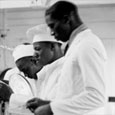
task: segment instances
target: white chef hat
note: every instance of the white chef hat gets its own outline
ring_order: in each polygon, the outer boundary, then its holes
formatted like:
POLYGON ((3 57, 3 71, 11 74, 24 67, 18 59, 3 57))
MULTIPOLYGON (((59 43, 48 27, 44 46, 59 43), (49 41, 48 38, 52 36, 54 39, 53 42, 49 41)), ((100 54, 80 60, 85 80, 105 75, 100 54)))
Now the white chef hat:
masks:
POLYGON ((46 25, 48 24, 41 24, 36 26, 32 28, 30 28, 27 32, 27 36, 32 36, 30 37, 34 39, 33 40, 32 43, 39 42, 50 42, 63 43, 60 41, 58 41, 54 38, 55 37, 50 35, 50 30, 48 26, 46 25))
POLYGON ((15 63, 18 59, 29 56, 33 56, 34 54, 34 52, 33 45, 27 45, 21 44, 23 45, 18 45, 14 50, 12 55, 13 55, 15 63))

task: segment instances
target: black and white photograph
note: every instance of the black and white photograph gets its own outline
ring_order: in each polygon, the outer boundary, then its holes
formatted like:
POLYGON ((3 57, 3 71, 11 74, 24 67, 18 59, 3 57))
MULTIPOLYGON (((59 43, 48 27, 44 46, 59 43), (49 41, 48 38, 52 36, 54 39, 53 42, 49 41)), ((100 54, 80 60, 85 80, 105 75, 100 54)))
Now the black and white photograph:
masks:
POLYGON ((0 115, 115 115, 115 45, 115 0, 0 0, 0 115))

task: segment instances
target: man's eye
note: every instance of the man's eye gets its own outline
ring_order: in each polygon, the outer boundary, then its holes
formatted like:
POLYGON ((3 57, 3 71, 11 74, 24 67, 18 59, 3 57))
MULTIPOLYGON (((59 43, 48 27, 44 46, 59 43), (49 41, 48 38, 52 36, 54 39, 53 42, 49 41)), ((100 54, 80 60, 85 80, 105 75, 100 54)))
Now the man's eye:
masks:
POLYGON ((40 51, 42 49, 37 47, 35 49, 36 51, 40 51))

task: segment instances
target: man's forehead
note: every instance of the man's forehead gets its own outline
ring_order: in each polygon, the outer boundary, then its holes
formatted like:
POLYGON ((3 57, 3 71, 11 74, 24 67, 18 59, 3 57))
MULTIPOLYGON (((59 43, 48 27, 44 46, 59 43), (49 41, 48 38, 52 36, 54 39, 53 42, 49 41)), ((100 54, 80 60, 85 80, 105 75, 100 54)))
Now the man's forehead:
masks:
POLYGON ((49 43, 47 42, 37 42, 33 44, 35 50, 37 48, 42 48, 46 47, 49 43))
POLYGON ((57 20, 51 17, 51 15, 47 15, 46 17, 46 21, 47 25, 55 23, 57 20))
POLYGON ((34 47, 43 45, 45 42, 44 41, 42 42, 37 42, 33 43, 33 45, 34 47))

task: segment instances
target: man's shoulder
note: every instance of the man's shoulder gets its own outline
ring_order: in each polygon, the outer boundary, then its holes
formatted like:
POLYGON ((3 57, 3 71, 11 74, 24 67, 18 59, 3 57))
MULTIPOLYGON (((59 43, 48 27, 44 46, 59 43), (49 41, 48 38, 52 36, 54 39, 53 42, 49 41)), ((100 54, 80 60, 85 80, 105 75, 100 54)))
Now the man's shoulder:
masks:
POLYGON ((63 63, 65 58, 64 57, 64 56, 56 60, 52 63, 47 66, 48 68, 52 68, 55 67, 53 68, 57 67, 63 63))
POLYGON ((4 79, 5 80, 9 80, 11 76, 15 74, 19 74, 20 72, 17 67, 15 67, 7 71, 5 76, 4 79))
POLYGON ((47 64, 47 65, 43 67, 41 71, 37 73, 38 76, 42 74, 46 74, 47 72, 47 74, 52 72, 53 71, 57 70, 57 68, 61 67, 61 66, 63 63, 65 58, 64 57, 64 56, 56 60, 50 64, 47 64))

